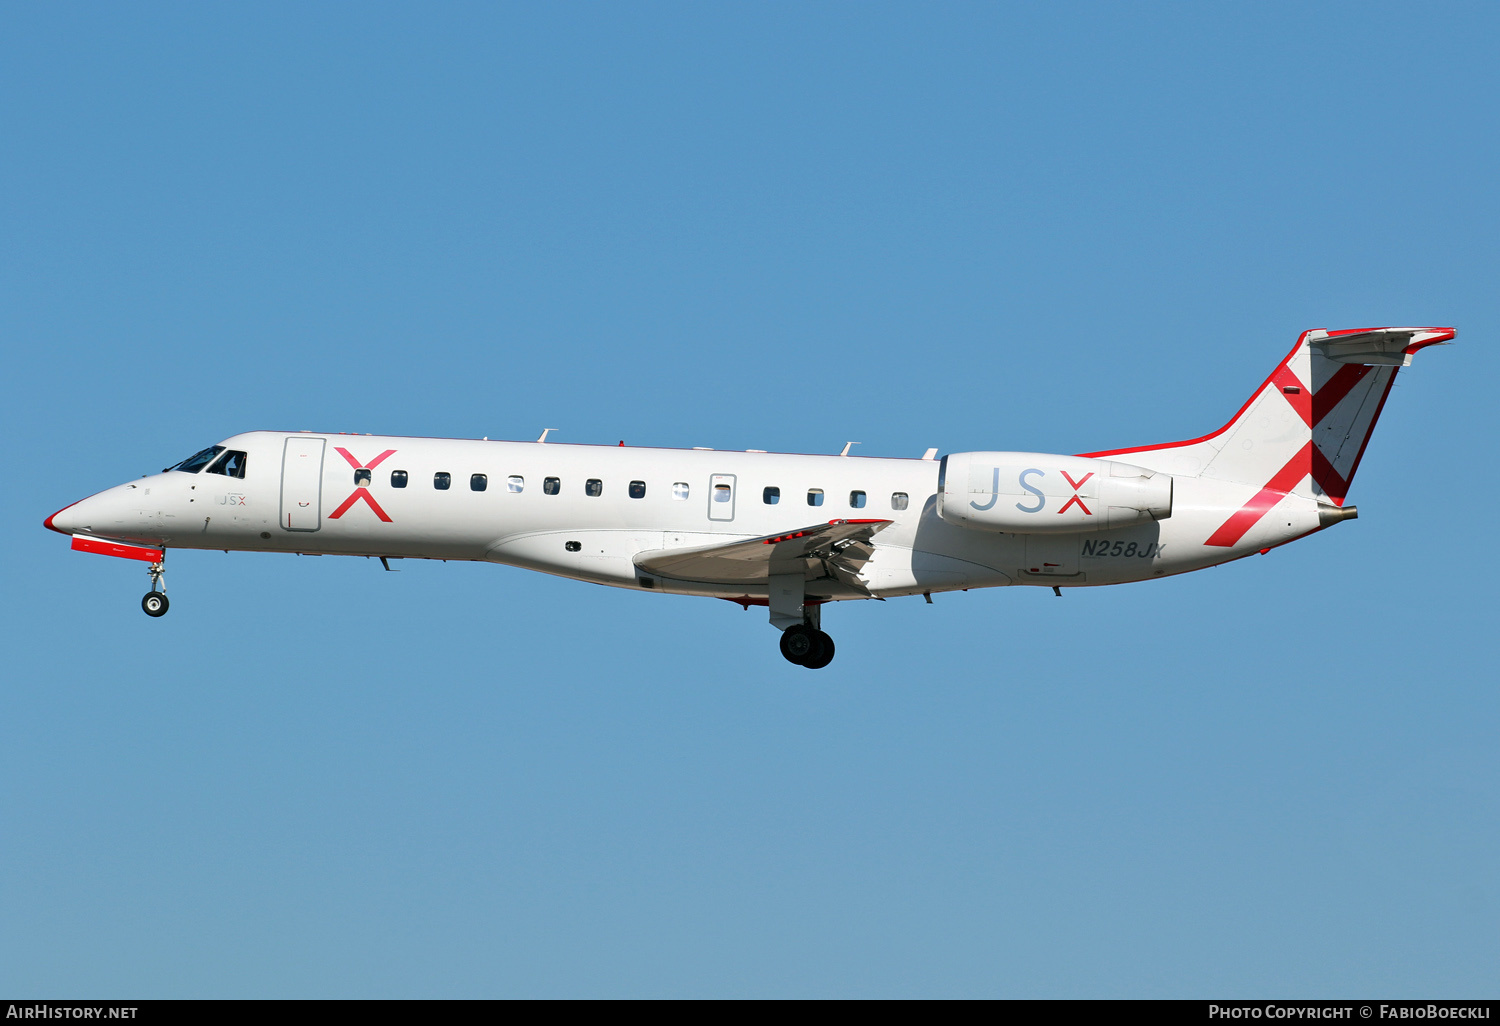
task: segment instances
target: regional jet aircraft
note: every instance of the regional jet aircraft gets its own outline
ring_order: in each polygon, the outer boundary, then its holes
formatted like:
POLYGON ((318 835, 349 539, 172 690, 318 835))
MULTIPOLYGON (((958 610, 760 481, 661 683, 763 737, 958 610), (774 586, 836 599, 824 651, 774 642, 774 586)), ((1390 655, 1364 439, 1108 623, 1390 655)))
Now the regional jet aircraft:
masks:
POLYGON ((168 547, 379 557, 471 560, 503 563, 594 583, 766 607, 786 659, 803 667, 822 668, 833 658, 834 644, 820 626, 827 603, 1021 584, 1059 589, 1136 582, 1206 568, 1282 545, 1357 515, 1345 497, 1395 377, 1417 350, 1453 339, 1451 327, 1309 330, 1226 426, 1192 440, 1073 455, 994 451, 904 459, 819 455, 566 444, 475 440, 267 431, 236 434, 165 470, 87 497, 46 518, 45 527, 71 537, 73 549, 147 562, 152 586, 141 605, 154 618, 168 611, 163 569, 168 547))

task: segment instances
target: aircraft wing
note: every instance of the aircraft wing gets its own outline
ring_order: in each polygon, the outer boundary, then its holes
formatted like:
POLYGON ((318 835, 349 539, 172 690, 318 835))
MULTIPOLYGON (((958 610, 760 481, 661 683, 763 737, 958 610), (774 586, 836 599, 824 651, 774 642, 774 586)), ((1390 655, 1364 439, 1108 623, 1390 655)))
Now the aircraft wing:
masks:
POLYGON ((640 570, 661 577, 708 583, 737 584, 766 583, 771 575, 802 573, 808 581, 831 577, 868 595, 868 586, 859 574, 873 553, 873 536, 894 521, 888 520, 837 520, 780 534, 710 546, 640 553, 634 560, 640 570))

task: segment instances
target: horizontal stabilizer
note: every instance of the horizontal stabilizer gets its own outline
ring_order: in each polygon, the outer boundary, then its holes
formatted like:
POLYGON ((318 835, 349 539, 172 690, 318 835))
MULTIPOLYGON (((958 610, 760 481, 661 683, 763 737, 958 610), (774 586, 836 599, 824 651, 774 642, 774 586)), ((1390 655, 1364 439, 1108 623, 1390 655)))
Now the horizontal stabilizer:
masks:
POLYGON ((837 520, 773 535, 703 547, 645 552, 636 556, 634 562, 641 571, 661 577, 696 582, 735 584, 765 583, 772 574, 803 574, 808 581, 831 576, 860 590, 867 590, 858 573, 873 554, 872 537, 894 521, 886 520, 837 520))
POLYGON ((1412 353, 1431 345, 1445 343, 1454 337, 1455 329, 1443 327, 1406 327, 1396 328, 1354 329, 1334 332, 1309 332, 1307 340, 1309 346, 1321 356, 1341 364, 1410 366, 1412 353))

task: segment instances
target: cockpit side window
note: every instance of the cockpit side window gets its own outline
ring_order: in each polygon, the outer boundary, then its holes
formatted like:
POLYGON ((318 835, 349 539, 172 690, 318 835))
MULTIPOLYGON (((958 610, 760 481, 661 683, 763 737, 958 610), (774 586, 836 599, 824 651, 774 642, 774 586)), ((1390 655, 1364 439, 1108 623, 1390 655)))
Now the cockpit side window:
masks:
POLYGON ((180 471, 188 473, 198 473, 221 453, 225 451, 225 446, 213 446, 197 453, 176 465, 166 468, 169 471, 180 471))
POLYGON ((244 479, 247 460, 247 454, 242 451, 231 450, 209 468, 207 472, 240 479, 244 479))

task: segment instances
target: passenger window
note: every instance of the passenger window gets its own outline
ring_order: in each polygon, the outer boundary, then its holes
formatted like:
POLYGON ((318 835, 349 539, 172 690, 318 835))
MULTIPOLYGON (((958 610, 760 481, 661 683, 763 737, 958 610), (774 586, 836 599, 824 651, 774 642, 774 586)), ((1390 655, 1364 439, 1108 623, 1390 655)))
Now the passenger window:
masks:
POLYGON ((894 492, 891 497, 891 508, 894 510, 907 510, 909 503, 909 497, 907 493, 901 492, 894 492))
POLYGON ((780 491, 779 487, 773 486, 764 487, 763 494, 763 502, 766 504, 775 504, 779 503, 780 495, 780 491))
POLYGON ((688 483, 682 482, 675 482, 673 486, 672 496, 674 500, 688 500, 690 491, 688 483))
POLYGON ((524 489, 524 476, 512 475, 507 478, 507 490, 512 493, 521 493, 524 489))
POLYGON ((543 484, 543 490, 545 494, 552 495, 557 495, 560 491, 560 479, 556 477, 545 477, 543 484))
POLYGON ((644 482, 639 480, 630 481, 629 490, 629 496, 633 499, 640 499, 645 497, 646 491, 646 486, 644 482))
POLYGON ((396 488, 406 488, 408 481, 408 473, 403 470, 392 470, 390 480, 391 487, 396 488))
POLYGON ((487 475, 483 474, 472 474, 470 485, 472 491, 481 492, 487 490, 487 475))
POLYGON ((214 473, 236 478, 243 479, 245 472, 245 466, 247 459, 246 453, 241 451, 229 451, 223 458, 209 468, 207 472, 214 473))
POLYGON ((354 472, 354 483, 356 487, 365 486, 370 485, 372 476, 370 469, 356 469, 354 472))
POLYGON ((822 506, 824 499, 824 491, 819 488, 811 488, 807 494, 807 504, 810 506, 822 506))
POLYGON ((587 479, 585 491, 588 496, 595 497, 602 495, 602 481, 598 479, 587 479))
POLYGON ((721 503, 729 502, 732 497, 732 488, 730 484, 714 484, 713 501, 721 503))
POLYGON ((434 474, 434 488, 438 490, 446 490, 450 488, 451 482, 451 475, 447 472, 438 472, 434 474))
POLYGON ((863 508, 866 504, 867 500, 867 496, 864 491, 856 490, 850 493, 849 503, 852 508, 863 508))
POLYGON ((167 469, 193 473, 197 473, 226 449, 222 446, 214 446, 197 453, 178 464, 167 469))

